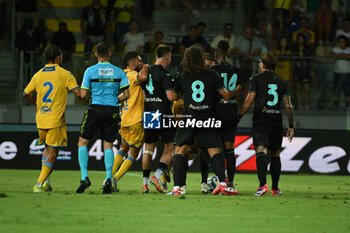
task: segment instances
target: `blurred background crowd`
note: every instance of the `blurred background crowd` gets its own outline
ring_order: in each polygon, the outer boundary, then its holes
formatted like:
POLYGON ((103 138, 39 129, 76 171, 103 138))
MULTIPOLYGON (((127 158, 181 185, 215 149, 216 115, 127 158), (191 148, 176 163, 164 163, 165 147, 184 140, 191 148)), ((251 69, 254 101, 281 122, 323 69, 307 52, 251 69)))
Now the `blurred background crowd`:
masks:
MULTIPOLYGON (((113 53, 112 63, 121 67, 122 54, 129 51, 136 51, 142 54, 144 63, 153 64, 155 48, 162 43, 172 46, 172 63, 169 68, 172 73, 181 72, 180 62, 185 49, 195 43, 201 44, 208 54, 208 59, 212 59, 214 50, 220 40, 227 40, 230 46, 229 53, 229 62, 240 69, 240 73, 248 83, 250 75, 257 72, 257 64, 260 54, 268 50, 273 51, 280 58, 275 72, 288 82, 293 94, 292 98, 295 108, 300 111, 325 110, 346 111, 350 104, 350 50, 348 46, 350 41, 350 2, 343 0, 185 0, 0 0, 0 74, 1 104, 18 103, 23 104, 16 94, 45 63, 42 53, 49 44, 56 44, 64 51, 64 60, 63 67, 73 72, 79 84, 86 67, 97 62, 92 55, 96 42, 105 41, 111 45, 113 53)), ((76 100, 72 100, 72 104, 79 104, 76 100)))

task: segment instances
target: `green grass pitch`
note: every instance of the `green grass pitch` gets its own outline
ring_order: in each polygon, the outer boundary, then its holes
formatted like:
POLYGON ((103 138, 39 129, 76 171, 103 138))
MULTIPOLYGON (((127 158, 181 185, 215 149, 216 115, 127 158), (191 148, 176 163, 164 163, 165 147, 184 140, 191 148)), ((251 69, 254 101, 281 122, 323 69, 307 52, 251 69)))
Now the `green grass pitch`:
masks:
MULTIPOLYGON (((80 171, 54 171, 51 180, 54 191, 50 193, 32 193, 32 188, 39 173, 39 170, 10 170, 0 169, 0 232, 18 232, 22 233, 33 232, 110 232, 120 233, 125 232, 131 233, 138 232, 146 233, 175 232, 185 233, 190 232, 242 232, 246 233, 255 232, 292 232, 322 232, 326 233, 333 232, 337 233, 350 232, 350 178, 345 176, 307 175, 281 175, 280 187, 283 192, 283 196, 271 196, 270 194, 260 197, 252 196, 258 184, 256 174, 236 174, 235 182, 236 188, 239 192, 239 196, 223 196, 203 195, 200 191, 200 173, 189 173, 187 181, 187 194, 181 197, 158 194, 152 186, 151 193, 142 195, 140 192, 142 183, 141 172, 128 172, 119 183, 120 192, 107 195, 101 194, 101 186, 105 173, 101 171, 90 171, 89 176, 93 185, 83 194, 76 194, 75 191, 79 184, 80 171)), ((269 176, 267 185, 271 185, 269 176)))

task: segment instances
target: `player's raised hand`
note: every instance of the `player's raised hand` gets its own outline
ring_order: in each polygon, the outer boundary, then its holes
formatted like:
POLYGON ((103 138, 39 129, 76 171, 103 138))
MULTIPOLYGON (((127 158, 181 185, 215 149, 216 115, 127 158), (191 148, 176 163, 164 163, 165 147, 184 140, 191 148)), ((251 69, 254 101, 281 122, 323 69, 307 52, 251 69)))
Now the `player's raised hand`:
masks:
POLYGON ((294 136, 294 129, 292 128, 288 128, 288 130, 286 136, 288 137, 288 141, 291 142, 294 136))
POLYGON ((138 80, 141 82, 143 82, 147 80, 148 76, 148 66, 147 64, 143 64, 142 69, 139 73, 138 76, 138 80))

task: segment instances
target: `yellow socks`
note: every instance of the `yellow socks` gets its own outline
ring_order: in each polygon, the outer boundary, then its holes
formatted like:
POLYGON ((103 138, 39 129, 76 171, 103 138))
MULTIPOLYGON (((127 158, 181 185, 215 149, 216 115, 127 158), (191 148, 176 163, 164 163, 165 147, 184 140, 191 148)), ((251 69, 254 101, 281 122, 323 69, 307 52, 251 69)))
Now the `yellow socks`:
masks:
POLYGON ((114 176, 118 179, 116 180, 120 180, 120 179, 131 167, 135 161, 135 159, 129 156, 123 163, 120 168, 116 175, 114 176))
POLYGON ((126 158, 126 154, 122 153, 124 152, 118 151, 114 158, 114 162, 112 171, 112 175, 113 177, 116 173, 118 169, 122 163, 124 159, 125 156, 126 158))

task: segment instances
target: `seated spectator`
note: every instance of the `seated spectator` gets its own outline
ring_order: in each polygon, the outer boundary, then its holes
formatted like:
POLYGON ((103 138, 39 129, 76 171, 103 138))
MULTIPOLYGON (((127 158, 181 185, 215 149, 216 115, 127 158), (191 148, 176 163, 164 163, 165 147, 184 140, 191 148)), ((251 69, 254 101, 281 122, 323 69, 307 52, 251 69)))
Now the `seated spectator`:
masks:
POLYGON ((287 38, 285 37, 281 37, 278 42, 277 47, 273 52, 274 54, 278 56, 278 61, 275 69, 274 72, 285 80, 290 82, 291 78, 291 63, 290 59, 284 59, 283 56, 292 56, 293 54, 287 38))
POLYGON ((297 38, 299 34, 305 35, 304 36, 309 47, 310 47, 313 49, 315 45, 315 34, 313 30, 308 29, 308 22, 309 24, 308 18, 304 17, 300 18, 300 29, 295 31, 293 34, 293 43, 297 43, 297 38))
POLYGON ((344 35, 347 39, 349 44, 350 40, 350 18, 343 18, 342 21, 342 25, 340 29, 337 29, 336 33, 336 37, 337 39, 340 35, 344 35))
POLYGON ((317 30, 318 42, 320 45, 324 44, 328 45, 330 42, 331 29, 333 17, 332 11, 333 10, 329 9, 327 0, 324 0, 320 1, 320 8, 316 10, 315 15, 315 29, 317 30))
POLYGON ((247 93, 248 89, 248 81, 252 74, 253 70, 253 61, 261 54, 262 48, 262 44, 260 40, 255 36, 251 27, 247 27, 245 30, 244 35, 240 35, 235 42, 235 46, 232 53, 239 55, 240 65, 240 71, 242 83, 242 88, 239 95, 237 96, 238 104, 242 104, 247 93))
POLYGON ((329 55, 333 57, 338 58, 335 63, 334 68, 333 90, 334 98, 334 107, 339 108, 340 97, 342 92, 344 93, 344 99, 346 107, 350 107, 350 49, 347 45, 347 39, 344 35, 340 35, 337 40, 337 45, 332 50, 329 55))
POLYGON ((75 50, 76 42, 73 33, 68 30, 67 25, 65 22, 61 22, 60 24, 59 22, 59 30, 53 34, 51 42, 52 44, 57 46, 62 50, 63 54, 63 61, 62 66, 65 68, 71 68, 71 56, 72 54, 75 50))
MULTIPOLYGON (((309 61, 301 58, 296 60, 294 64, 293 71, 293 82, 295 86, 296 90, 296 94, 298 105, 295 107, 303 109, 310 109, 310 95, 311 73, 311 67, 309 61)), ((293 50, 293 55, 302 57, 307 56, 312 56, 312 49, 307 43, 305 36, 302 34, 297 35, 297 41, 294 45, 293 50)))
POLYGON ((185 49, 191 46, 192 45, 197 43, 203 46, 204 47, 203 41, 198 37, 198 31, 197 26, 191 26, 188 35, 184 36, 180 44, 179 51, 180 53, 184 53, 185 49))
MULTIPOLYGON (((84 53, 88 53, 92 51, 93 46, 102 41, 110 42, 110 21, 109 16, 107 12, 107 9, 100 4, 100 0, 93 0, 93 3, 83 9, 81 17, 80 26, 82 34, 83 39, 85 43, 84 48, 84 53)), ((90 54, 85 54, 85 64, 88 65, 89 61, 90 54)))
POLYGON ((202 41, 201 45, 202 43, 205 47, 205 50, 208 51, 209 49, 209 45, 208 41, 204 38, 204 34, 207 26, 205 22, 202 21, 197 24, 198 35, 198 39, 202 41))
MULTIPOLYGON (((228 55, 232 55, 234 47, 235 47, 235 36, 236 35, 232 34, 233 26, 231 23, 225 23, 223 29, 223 34, 217 35, 210 44, 211 48, 212 53, 216 49, 219 42, 219 41, 224 40, 228 42, 229 46, 229 51, 228 55)), ((228 58, 228 62, 231 64, 233 64, 233 62, 232 58, 228 58)))
POLYGON ((289 26, 292 18, 293 18, 293 14, 294 0, 272 0, 271 2, 270 17, 270 22, 273 29, 272 32, 272 48, 276 48, 277 39, 280 33, 282 30, 282 34, 286 37, 288 37, 289 30, 289 26))
POLYGON ((143 33, 140 33, 139 30, 139 25, 137 21, 135 20, 131 20, 129 27, 130 30, 131 31, 126 33, 124 38, 123 41, 124 47, 125 45, 124 52, 126 53, 131 51, 135 51, 139 53, 143 50, 144 42, 144 37, 143 33))

